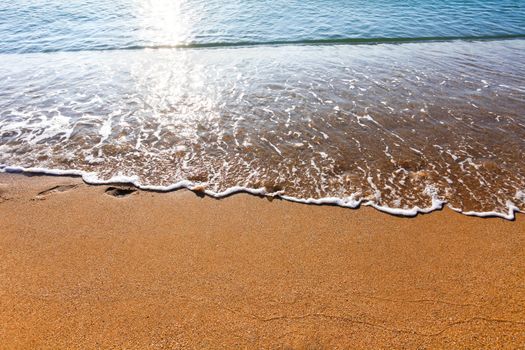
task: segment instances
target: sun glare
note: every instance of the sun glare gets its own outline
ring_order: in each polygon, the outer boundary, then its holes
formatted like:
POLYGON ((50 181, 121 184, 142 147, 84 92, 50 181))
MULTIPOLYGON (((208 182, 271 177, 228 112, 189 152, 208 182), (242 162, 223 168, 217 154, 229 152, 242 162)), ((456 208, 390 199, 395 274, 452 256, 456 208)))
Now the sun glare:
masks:
POLYGON ((187 42, 190 37, 190 25, 191 21, 188 15, 182 16, 184 1, 172 0, 145 0, 138 2, 138 13, 141 24, 141 37, 146 41, 153 42, 159 44, 179 45, 187 42))

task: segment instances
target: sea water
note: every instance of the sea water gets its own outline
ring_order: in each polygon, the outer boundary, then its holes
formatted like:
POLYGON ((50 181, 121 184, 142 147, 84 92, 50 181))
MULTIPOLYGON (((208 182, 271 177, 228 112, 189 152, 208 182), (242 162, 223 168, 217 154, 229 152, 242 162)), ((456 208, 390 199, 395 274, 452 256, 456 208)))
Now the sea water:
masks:
POLYGON ((130 181, 141 187, 163 190, 183 187, 203 189, 216 197, 241 190, 310 203, 331 203, 353 207, 364 204, 404 216, 447 206, 469 214, 512 217, 515 211, 525 211, 525 1, 166 1, 51 1, 3 2, 0 8, 0 163, 4 171, 20 170, 83 175, 87 182, 130 181))

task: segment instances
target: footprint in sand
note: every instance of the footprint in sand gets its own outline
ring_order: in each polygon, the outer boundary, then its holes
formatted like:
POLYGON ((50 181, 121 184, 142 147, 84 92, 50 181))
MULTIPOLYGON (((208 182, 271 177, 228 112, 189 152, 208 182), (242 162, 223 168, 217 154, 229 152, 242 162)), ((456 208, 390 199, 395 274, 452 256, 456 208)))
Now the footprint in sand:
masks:
POLYGON ((126 197, 136 192, 137 192, 137 190, 131 187, 116 187, 110 186, 112 187, 108 187, 105 191, 105 194, 115 197, 120 198, 126 197))
POLYGON ((11 196, 8 195, 8 191, 9 187, 7 184, 0 184, 0 203, 2 203, 11 199, 11 196))
POLYGON ((48 195, 55 193, 58 193, 65 192, 77 187, 79 185, 59 185, 51 188, 38 193, 36 197, 36 199, 44 200, 48 195))

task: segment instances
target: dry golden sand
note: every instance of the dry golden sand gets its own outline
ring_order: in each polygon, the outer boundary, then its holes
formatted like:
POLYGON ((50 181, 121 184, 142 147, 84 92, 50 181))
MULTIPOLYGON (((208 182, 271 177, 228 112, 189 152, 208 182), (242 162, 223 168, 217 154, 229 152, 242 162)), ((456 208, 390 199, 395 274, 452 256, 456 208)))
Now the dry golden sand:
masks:
POLYGON ((74 178, 52 177, 32 177, 2 174, 0 180, 0 348, 136 348, 308 348, 447 348, 525 348, 525 221, 522 214, 515 222, 467 217, 447 210, 411 219, 394 217, 368 208, 353 210, 327 206, 309 206, 276 200, 272 201, 243 194, 220 200, 201 198, 186 190, 163 194, 138 191, 120 198, 104 193, 108 186, 89 186, 74 178))

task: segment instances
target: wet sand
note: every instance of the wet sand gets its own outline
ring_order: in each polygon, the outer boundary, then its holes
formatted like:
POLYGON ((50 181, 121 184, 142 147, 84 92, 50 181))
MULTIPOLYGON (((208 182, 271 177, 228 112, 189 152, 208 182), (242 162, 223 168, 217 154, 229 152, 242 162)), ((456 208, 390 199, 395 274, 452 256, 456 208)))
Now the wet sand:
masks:
POLYGON ((468 217, 446 210, 411 219, 395 217, 367 208, 354 210, 328 206, 310 206, 240 194, 223 199, 201 198, 186 190, 163 194, 90 186, 75 178, 43 177, 0 174, 0 348, 298 348, 419 348, 525 348, 525 218, 520 214, 515 222, 468 217))

